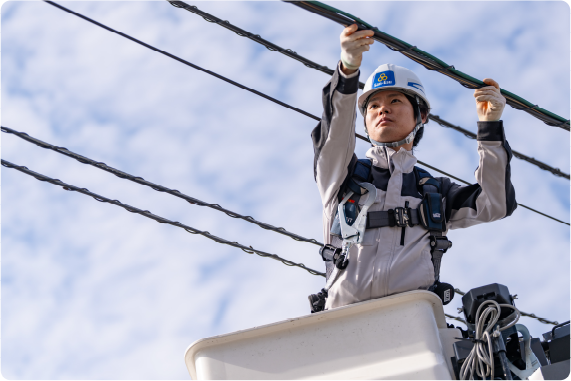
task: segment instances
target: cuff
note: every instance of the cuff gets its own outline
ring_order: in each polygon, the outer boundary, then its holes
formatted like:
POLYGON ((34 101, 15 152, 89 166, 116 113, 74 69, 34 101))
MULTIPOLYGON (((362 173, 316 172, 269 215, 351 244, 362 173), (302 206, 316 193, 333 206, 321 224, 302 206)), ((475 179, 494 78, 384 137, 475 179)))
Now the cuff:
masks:
POLYGON ((499 121, 481 121, 477 122, 478 126, 477 141, 505 141, 505 137, 503 125, 503 121, 501 120, 499 121))
POLYGON ((337 66, 337 71, 339 74, 339 80, 336 87, 337 91, 343 94, 352 94, 357 92, 359 87, 359 79, 360 69, 351 74, 347 75, 340 69, 341 62, 340 60, 337 66))

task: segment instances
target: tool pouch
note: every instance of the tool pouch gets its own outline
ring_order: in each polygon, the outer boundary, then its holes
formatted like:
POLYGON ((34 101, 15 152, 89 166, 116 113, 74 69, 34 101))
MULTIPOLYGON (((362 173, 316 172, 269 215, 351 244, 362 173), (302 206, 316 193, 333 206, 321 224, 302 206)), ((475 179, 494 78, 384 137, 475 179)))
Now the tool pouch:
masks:
POLYGON ((423 227, 430 231, 435 231, 444 232, 446 229, 442 198, 440 193, 434 193, 426 192, 423 201, 419 204, 418 209, 419 219, 423 227))

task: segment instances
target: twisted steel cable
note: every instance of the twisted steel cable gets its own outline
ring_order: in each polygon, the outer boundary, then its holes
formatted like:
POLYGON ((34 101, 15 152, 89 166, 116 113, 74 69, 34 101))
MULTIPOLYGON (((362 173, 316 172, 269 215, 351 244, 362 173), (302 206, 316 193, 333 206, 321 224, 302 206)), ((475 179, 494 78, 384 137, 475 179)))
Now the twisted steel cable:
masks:
MULTIPOLYGON (((224 81, 232 84, 240 88, 247 90, 282 106, 293 110, 315 120, 319 121, 322 120, 318 117, 300 109, 293 107, 265 94, 253 89, 248 88, 238 83, 211 71, 204 69, 170 53, 160 50, 141 41, 123 33, 119 32, 81 14, 72 11, 60 5, 48 0, 43 1, 66 12, 74 15, 92 23, 111 32, 116 33, 149 49, 165 55, 195 69, 216 77, 224 81)), ((548 215, 526 206, 522 204, 517 204, 523 207, 534 212, 561 223, 569 225, 569 223, 564 222, 548 215)), ((448 174, 438 169, 420 161, 419 163, 464 183, 469 185, 470 183, 448 174)), ((356 137, 367 142, 370 142, 368 138, 356 133, 356 137)))
POLYGON ((253 217, 242 215, 224 208, 218 204, 213 204, 205 202, 184 194, 179 191, 146 181, 142 177, 134 176, 102 163, 73 152, 64 147, 59 147, 42 141, 31 136, 26 133, 17 131, 7 127, 3 126, 0 128, 2 132, 12 134, 26 141, 43 148, 51 150, 74 159, 84 164, 90 165, 113 174, 117 177, 131 181, 141 185, 147 186, 159 192, 167 193, 180 198, 192 204, 204 206, 220 211, 233 218, 241 219, 259 226, 264 229, 273 231, 287 236, 297 241, 312 243, 319 246, 324 245, 314 239, 309 239, 290 232, 281 227, 276 227, 272 225, 255 220, 253 217))
MULTIPOLYGON (((475 89, 487 86, 483 82, 460 71, 455 69, 453 65, 449 65, 436 57, 382 31, 377 28, 350 14, 346 13, 328 5, 315 1, 298 1, 282 0, 310 12, 315 13, 338 23, 346 27, 353 24, 358 24, 358 30, 373 30, 374 34, 373 39, 387 46, 391 50, 399 52, 430 70, 437 71, 457 81, 466 88, 475 89)), ((552 126, 559 127, 567 131, 570 131, 570 121, 545 109, 541 108, 518 96, 502 88, 501 92, 507 100, 507 104, 514 108, 524 111, 541 120, 546 124, 552 126)))
POLYGON ((296 60, 302 63, 306 66, 332 75, 335 71, 325 66, 320 65, 306 58, 299 55, 294 51, 290 49, 285 49, 264 39, 259 35, 248 32, 232 24, 228 20, 223 20, 211 14, 199 10, 196 6, 188 4, 182 1, 175 1, 167 0, 172 6, 183 9, 198 15, 208 22, 217 24, 241 36, 246 37, 262 45, 271 51, 276 51, 296 60))
POLYGON ((103 196, 91 192, 85 188, 80 188, 63 182, 58 179, 54 179, 30 170, 26 167, 17 165, 2 159, 1 162, 2 166, 9 168, 14 169, 33 177, 40 181, 63 187, 64 190, 73 191, 90 196, 100 202, 107 203, 121 207, 130 212, 135 213, 156 221, 160 223, 164 223, 181 228, 189 233, 201 235, 216 242, 238 248, 247 253, 252 254, 256 254, 262 257, 270 258, 279 261, 287 266, 298 267, 303 269, 311 274, 325 277, 325 273, 320 272, 307 267, 302 263, 297 263, 285 259, 277 255, 258 250, 250 246, 245 246, 236 242, 229 241, 211 234, 207 231, 202 231, 181 223, 172 221, 154 214, 149 211, 145 211, 127 204, 124 204, 117 200, 113 200, 103 196))
MULTIPOLYGON (((333 74, 334 70, 310 60, 298 54, 290 49, 285 49, 263 38, 259 35, 251 33, 232 24, 228 20, 223 20, 209 13, 202 11, 193 5, 190 5, 182 1, 166 0, 173 6, 190 12, 198 15, 208 22, 217 24, 243 37, 246 37, 272 51, 276 51, 281 53, 302 63, 307 67, 320 71, 329 75, 333 74)), ((554 168, 542 162, 516 151, 512 151, 513 155, 517 158, 528 162, 559 177, 570 179, 570 175, 563 172, 558 168, 554 168)), ((476 139, 476 134, 462 128, 454 125, 433 114, 429 114, 429 119, 434 121, 441 126, 453 129, 462 133, 467 137, 472 139, 476 139)), ((359 82, 359 89, 364 89, 364 82, 359 82)))
POLYGON ((464 324, 467 324, 465 320, 459 317, 457 317, 446 313, 444 314, 447 318, 451 319, 461 322, 464 324))

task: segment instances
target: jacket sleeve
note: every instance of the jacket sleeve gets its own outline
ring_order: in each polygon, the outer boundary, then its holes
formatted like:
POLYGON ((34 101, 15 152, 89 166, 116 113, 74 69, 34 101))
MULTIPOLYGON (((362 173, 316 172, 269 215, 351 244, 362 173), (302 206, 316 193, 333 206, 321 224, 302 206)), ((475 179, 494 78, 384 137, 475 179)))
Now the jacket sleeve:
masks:
POLYGON ((314 175, 322 201, 324 209, 324 239, 329 244, 329 229, 338 203, 337 194, 348 173, 348 168, 353 161, 355 145, 355 134, 356 104, 359 79, 359 71, 348 76, 341 72, 338 64, 333 76, 323 89, 322 95, 323 107, 323 115, 321 120, 312 132, 312 137, 314 148, 314 175))
POLYGON ((463 186, 453 183, 446 187, 446 217, 448 221, 448 229, 464 228, 481 223, 495 221, 511 215, 516 208, 515 191, 511 182, 511 174, 510 163, 512 156, 511 148, 506 140, 502 120, 492 122, 478 122, 478 130, 477 139, 479 158, 479 165, 475 173, 477 184, 463 186))

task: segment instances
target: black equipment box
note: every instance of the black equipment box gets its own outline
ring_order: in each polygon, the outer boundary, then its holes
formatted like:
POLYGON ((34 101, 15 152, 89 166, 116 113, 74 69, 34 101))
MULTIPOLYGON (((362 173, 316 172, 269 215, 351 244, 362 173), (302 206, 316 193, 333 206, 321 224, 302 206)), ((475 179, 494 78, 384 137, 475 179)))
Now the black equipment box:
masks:
POLYGON ((549 350, 551 365, 562 361, 569 360, 571 356, 570 349, 570 326, 568 321, 567 324, 553 328, 551 341, 549 341, 549 350))
MULTIPOLYGON (((514 305, 512 296, 511 296, 507 287, 500 284, 495 283, 473 289, 468 292, 462 297, 463 311, 468 323, 473 324, 475 323, 475 316, 478 308, 485 300, 494 300, 500 304, 507 304, 514 305)), ((500 315, 500 320, 508 316, 515 311, 509 308, 502 308, 500 315)))

